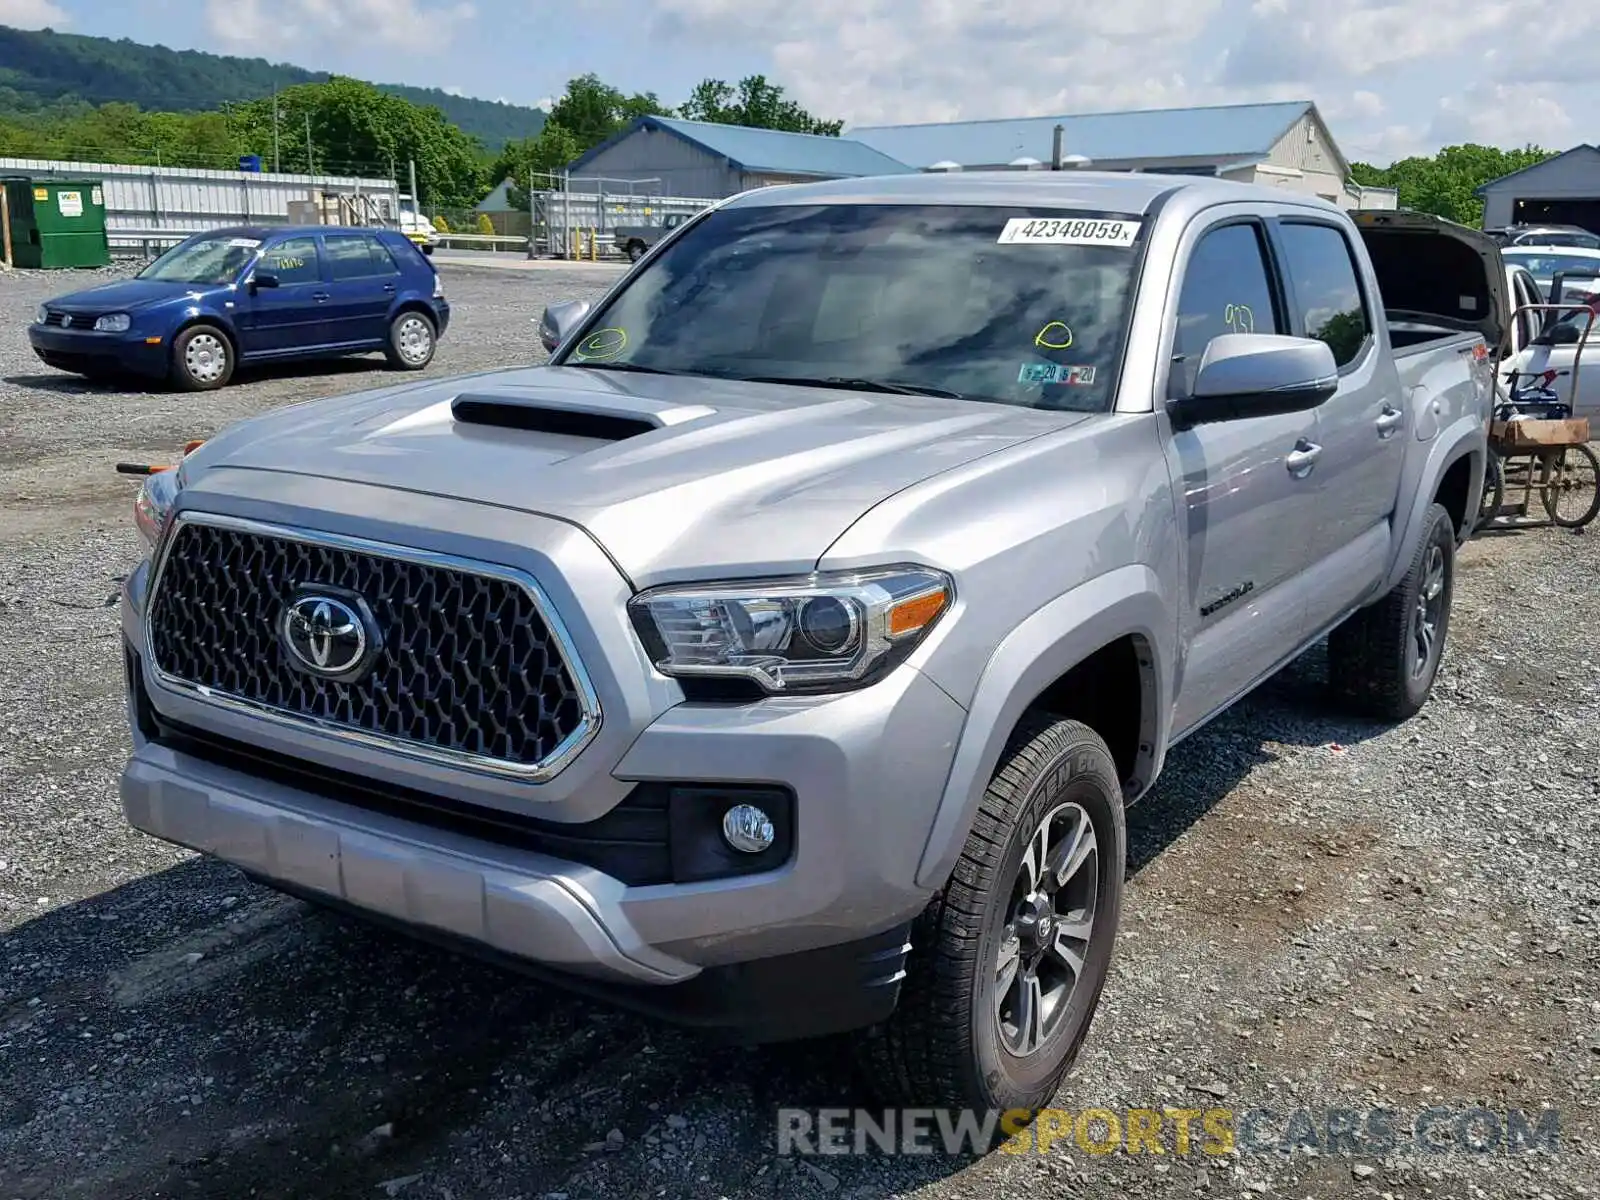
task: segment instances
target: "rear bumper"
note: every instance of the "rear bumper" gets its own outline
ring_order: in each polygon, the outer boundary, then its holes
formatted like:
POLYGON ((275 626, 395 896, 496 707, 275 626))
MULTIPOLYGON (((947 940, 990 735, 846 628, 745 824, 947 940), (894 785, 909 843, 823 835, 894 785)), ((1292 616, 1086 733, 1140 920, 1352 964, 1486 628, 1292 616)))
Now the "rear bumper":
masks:
POLYGON ((38 358, 49 366, 67 370, 95 369, 109 371, 123 371, 155 378, 164 377, 168 366, 166 340, 149 345, 144 334, 113 334, 71 330, 33 324, 28 327, 29 342, 38 358))

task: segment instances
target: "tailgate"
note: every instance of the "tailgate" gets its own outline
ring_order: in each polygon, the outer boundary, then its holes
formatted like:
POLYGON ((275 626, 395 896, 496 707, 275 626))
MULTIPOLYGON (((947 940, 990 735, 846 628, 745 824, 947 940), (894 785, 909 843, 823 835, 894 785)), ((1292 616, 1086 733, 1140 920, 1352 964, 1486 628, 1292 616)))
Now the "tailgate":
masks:
POLYGON ((1434 215, 1405 211, 1357 211, 1350 214, 1362 236, 1376 275, 1387 318, 1481 333, 1490 349, 1503 350, 1508 347, 1512 310, 1499 244, 1485 234, 1434 215))

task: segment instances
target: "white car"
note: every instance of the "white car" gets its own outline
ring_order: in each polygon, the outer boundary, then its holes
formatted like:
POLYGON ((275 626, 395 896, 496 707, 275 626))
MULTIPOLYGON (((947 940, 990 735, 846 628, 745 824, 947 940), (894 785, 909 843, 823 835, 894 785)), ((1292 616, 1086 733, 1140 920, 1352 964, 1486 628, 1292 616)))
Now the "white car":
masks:
POLYGON ((1570 277, 1564 285, 1562 299, 1579 299, 1600 291, 1600 250, 1575 247, 1523 246, 1509 246, 1502 249, 1502 255, 1508 266, 1525 268, 1538 284, 1543 296, 1549 297, 1554 276, 1559 273, 1570 277))

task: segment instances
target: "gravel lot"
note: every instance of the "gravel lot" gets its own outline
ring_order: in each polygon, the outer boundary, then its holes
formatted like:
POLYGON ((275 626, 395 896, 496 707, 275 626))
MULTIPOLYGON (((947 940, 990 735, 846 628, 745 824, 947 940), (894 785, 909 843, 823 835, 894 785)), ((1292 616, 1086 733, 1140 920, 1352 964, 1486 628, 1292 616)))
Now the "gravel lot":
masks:
MULTIPOLYGON (((1561 1111, 1557 1154, 1272 1153, 1091 1155, 1068 1136, 1046 1154, 796 1160, 775 1154, 775 1109, 851 1103, 846 1060, 828 1044, 753 1053, 717 1047, 265 892, 227 869, 130 832, 118 814, 115 781, 126 747, 114 591, 138 555, 128 514, 134 483, 111 473, 117 459, 158 457, 237 418, 286 402, 385 383, 381 360, 256 374, 214 396, 115 392, 43 369, 21 333, 39 300, 80 281, 17 274, 0 280, 0 878, 0 1197, 274 1196, 423 1198, 953 1196, 1575 1197, 1600 1193, 1596 1108, 1600 1101, 1600 650, 1600 538, 1545 530, 1477 539, 1463 551, 1449 651, 1434 700, 1416 721, 1390 729, 1324 716, 1315 651, 1171 757, 1158 790, 1130 815, 1132 880, 1117 963, 1090 1044, 1058 1102, 1066 1108, 1394 1109, 1401 1125, 1430 1105, 1561 1111)), ((511 272, 445 267, 456 318, 431 373, 515 363, 539 354, 531 321, 547 301, 595 292, 616 274, 609 268, 511 272)))

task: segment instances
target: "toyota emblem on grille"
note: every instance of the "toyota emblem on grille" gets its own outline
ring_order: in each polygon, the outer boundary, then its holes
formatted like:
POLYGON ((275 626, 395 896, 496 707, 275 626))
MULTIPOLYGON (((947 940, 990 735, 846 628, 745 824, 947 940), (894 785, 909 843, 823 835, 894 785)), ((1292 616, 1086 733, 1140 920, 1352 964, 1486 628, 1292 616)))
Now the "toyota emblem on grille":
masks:
POLYGON ((365 605, 355 598, 342 599, 327 594, 307 592, 296 597, 285 609, 280 624, 282 640, 294 665, 313 674, 331 679, 352 679, 367 667, 378 646, 376 631, 365 605))

